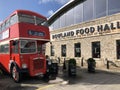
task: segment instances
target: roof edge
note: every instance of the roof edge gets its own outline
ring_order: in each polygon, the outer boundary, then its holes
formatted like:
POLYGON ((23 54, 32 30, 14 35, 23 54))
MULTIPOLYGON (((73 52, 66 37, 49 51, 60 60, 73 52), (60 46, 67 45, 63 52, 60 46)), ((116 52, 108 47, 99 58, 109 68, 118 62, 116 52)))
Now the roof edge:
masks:
POLYGON ((83 2, 84 1, 86 0, 70 0, 70 1, 57 10, 55 13, 48 18, 48 23, 50 24, 55 21, 58 17, 61 17, 59 16, 63 14, 71 8, 78 4, 83 2))

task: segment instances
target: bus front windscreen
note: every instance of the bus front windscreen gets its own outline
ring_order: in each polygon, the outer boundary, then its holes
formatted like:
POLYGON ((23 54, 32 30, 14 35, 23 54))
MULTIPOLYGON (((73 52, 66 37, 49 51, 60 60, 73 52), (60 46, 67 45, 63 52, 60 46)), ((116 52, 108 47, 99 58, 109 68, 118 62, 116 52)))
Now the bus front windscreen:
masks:
POLYGON ((36 45, 37 47, 36 42, 37 41, 31 40, 20 40, 20 52, 23 53, 36 53, 37 50, 36 45))

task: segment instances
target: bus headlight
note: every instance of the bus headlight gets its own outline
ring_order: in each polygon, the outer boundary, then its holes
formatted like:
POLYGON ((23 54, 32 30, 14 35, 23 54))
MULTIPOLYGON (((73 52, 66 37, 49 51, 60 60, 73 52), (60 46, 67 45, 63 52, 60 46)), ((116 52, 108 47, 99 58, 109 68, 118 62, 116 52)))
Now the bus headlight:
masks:
POLYGON ((22 68, 25 69, 27 68, 27 64, 22 64, 22 68))

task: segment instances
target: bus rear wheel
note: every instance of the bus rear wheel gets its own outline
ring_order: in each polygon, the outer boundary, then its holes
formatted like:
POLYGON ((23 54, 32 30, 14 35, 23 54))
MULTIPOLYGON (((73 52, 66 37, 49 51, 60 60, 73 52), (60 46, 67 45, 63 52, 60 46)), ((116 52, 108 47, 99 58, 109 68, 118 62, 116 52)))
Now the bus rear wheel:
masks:
POLYGON ((19 81, 20 83, 21 77, 20 72, 19 72, 17 67, 15 66, 14 65, 11 71, 12 77, 14 80, 14 81, 18 83, 19 81))

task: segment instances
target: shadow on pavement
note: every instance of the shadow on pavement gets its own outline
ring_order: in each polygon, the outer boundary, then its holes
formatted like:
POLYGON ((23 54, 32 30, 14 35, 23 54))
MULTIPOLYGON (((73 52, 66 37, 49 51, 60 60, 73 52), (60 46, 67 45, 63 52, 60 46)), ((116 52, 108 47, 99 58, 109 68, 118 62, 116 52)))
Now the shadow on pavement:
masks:
POLYGON ((35 90, 39 87, 33 86, 36 84, 44 84, 46 83, 42 80, 39 79, 41 78, 36 77, 32 78, 34 77, 29 77, 25 76, 21 82, 22 83, 15 83, 11 77, 9 76, 11 75, 5 74, 0 74, 0 90, 35 90))
POLYGON ((120 75, 117 74, 120 74, 120 73, 110 72, 102 70, 96 70, 95 73, 89 73, 87 69, 88 68, 82 68, 78 67, 77 69, 77 73, 76 77, 70 77, 68 76, 68 72, 67 71, 63 71, 62 68, 63 67, 59 67, 60 70, 59 71, 60 75, 59 73, 58 77, 63 78, 66 82, 67 80, 69 85, 80 84, 90 85, 93 84, 102 84, 100 85, 105 84, 120 84, 120 75))

